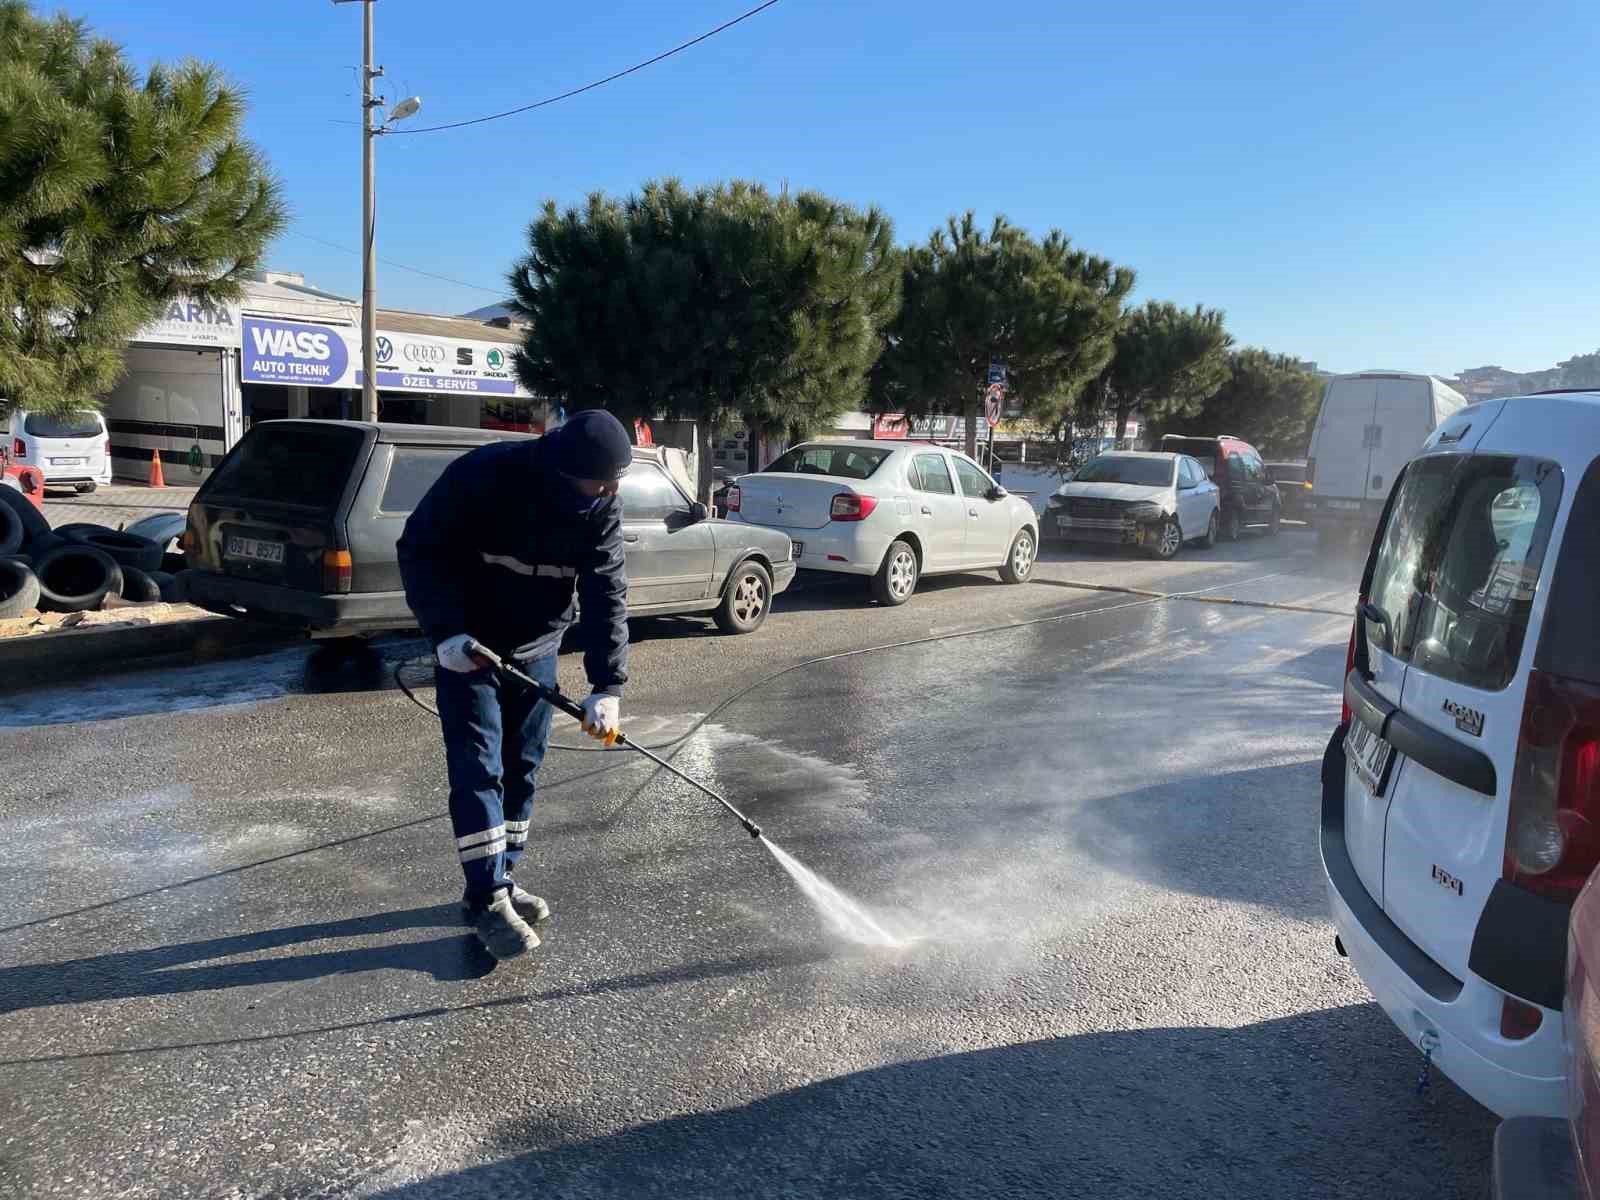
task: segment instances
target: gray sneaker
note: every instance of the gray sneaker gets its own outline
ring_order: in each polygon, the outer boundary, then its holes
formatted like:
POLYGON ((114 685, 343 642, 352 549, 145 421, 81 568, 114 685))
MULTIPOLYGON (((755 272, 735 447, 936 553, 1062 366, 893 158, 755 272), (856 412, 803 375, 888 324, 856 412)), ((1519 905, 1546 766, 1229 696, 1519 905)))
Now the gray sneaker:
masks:
POLYGON ((489 904, 475 915, 473 923, 478 936, 489 953, 501 961, 516 958, 541 945, 539 937, 513 907, 509 891, 499 891, 489 904))
MULTIPOLYGON (((543 898, 532 894, 513 883, 509 886, 512 906, 518 915, 527 923, 542 924, 551 920, 551 911, 549 905, 543 898)), ((472 903, 470 893, 463 892, 462 905, 464 914, 469 923, 474 922, 481 909, 472 903)))

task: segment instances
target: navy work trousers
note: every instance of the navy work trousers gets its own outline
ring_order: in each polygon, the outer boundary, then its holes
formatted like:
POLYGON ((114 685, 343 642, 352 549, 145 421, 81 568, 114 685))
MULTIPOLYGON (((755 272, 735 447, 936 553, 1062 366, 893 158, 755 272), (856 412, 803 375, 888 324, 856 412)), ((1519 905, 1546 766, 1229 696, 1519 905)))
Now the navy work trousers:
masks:
MULTIPOLYGON (((449 810, 469 901, 477 906, 488 902, 496 890, 510 887, 509 873, 526 848, 534 800, 536 774, 546 753, 553 711, 522 684, 504 679, 492 668, 462 674, 438 667, 436 700, 443 730, 450 788, 449 810)), ((557 658, 552 654, 517 664, 531 678, 553 687, 557 678, 557 658)))

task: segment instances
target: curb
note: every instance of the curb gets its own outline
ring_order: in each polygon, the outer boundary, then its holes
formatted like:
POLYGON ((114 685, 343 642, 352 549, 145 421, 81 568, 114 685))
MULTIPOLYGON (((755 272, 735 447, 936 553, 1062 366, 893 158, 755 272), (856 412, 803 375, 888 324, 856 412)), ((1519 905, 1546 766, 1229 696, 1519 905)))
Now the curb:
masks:
POLYGON ((40 634, 0 642, 0 692, 24 690, 104 674, 116 674, 176 661, 190 663, 241 657, 305 639, 302 633, 220 616, 208 616, 164 624, 70 630, 40 634))

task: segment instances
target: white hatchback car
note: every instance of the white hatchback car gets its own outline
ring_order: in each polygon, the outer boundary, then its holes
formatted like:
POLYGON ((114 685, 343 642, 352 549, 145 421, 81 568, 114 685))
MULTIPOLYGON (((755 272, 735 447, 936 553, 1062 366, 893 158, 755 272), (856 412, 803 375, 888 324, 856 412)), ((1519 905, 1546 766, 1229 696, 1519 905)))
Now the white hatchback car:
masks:
POLYGON ((727 520, 782 530, 790 536, 799 568, 869 576, 874 597, 887 606, 906 602, 922 576, 997 568, 1005 582, 1023 583, 1032 573, 1038 547, 1038 519, 1029 503, 1010 494, 968 457, 930 444, 865 440, 803 443, 786 452, 761 472, 740 477, 726 492, 727 520))
POLYGON ((1388 498, 1362 579, 1347 663, 1343 719, 1323 759, 1321 849, 1337 941, 1390 1017, 1442 1072, 1502 1117, 1567 1114, 1563 1026, 1566 932, 1572 902, 1600 860, 1600 412, 1600 393, 1530 395, 1473 404, 1448 417, 1401 472, 1388 498))
POLYGON ((1195 458, 1171 452, 1115 451, 1100 455, 1083 466, 1072 481, 1062 485, 1048 501, 1045 516, 1046 528, 1055 536, 1068 540, 1143 547, 1160 559, 1172 558, 1187 540, 1208 548, 1216 544, 1219 526, 1220 491, 1195 458))

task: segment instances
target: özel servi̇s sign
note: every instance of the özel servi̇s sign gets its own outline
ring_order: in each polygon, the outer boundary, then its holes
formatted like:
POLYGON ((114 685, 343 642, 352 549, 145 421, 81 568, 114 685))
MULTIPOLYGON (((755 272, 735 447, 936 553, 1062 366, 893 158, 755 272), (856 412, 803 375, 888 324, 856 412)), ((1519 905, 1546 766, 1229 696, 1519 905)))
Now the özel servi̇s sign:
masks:
POLYGON ((269 319, 247 316, 242 319, 241 378, 245 382, 322 387, 354 387, 350 376, 351 354, 341 329, 316 323, 269 319))

